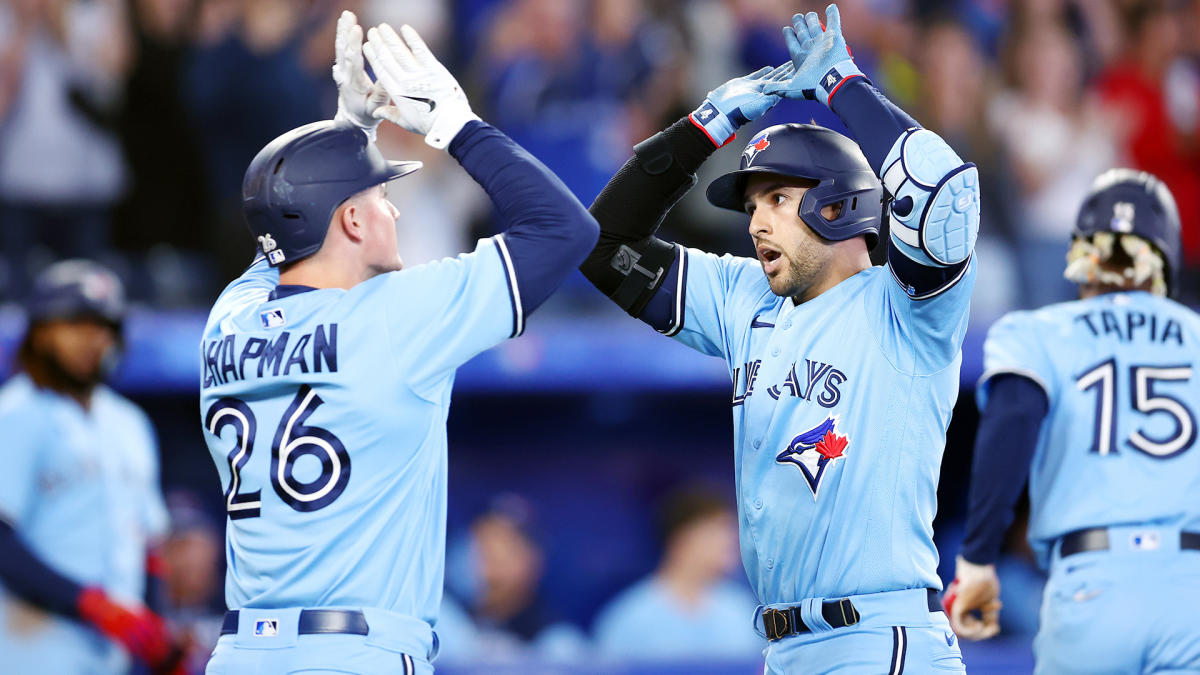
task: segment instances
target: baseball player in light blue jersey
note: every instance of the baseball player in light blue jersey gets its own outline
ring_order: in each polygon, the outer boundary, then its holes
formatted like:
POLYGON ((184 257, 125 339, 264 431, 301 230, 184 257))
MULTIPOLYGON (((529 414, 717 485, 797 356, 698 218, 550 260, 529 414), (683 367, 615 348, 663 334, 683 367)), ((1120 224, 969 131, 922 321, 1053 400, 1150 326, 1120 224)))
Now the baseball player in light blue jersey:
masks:
POLYGON ((1180 222, 1174 199, 1161 181, 1144 172, 1116 168, 1100 175, 1080 210, 1065 276, 1080 285, 1080 300, 1008 314, 990 329, 984 349, 985 371, 977 391, 981 417, 976 443, 967 531, 948 600, 955 629, 964 637, 982 639, 997 634, 999 583, 993 566, 1027 476, 1031 508, 1028 536, 1042 566, 1049 570, 1035 646, 1038 673, 1200 673, 1200 473, 1200 453, 1195 449, 1200 398, 1200 315, 1166 296, 1176 288, 1181 259, 1180 222))
POLYGON ((339 21, 335 78, 340 88, 340 120, 302 126, 269 143, 250 164, 243 186, 245 215, 264 255, 224 291, 214 305, 202 339, 201 414, 207 441, 223 485, 228 516, 226 598, 230 609, 207 673, 429 673, 437 647, 433 629, 443 586, 447 492, 446 420, 456 368, 476 354, 523 331, 527 317, 584 258, 597 237, 597 224, 560 181, 500 132, 477 119, 457 83, 411 28, 373 27, 366 46, 353 14, 345 13, 339 21), (387 118, 453 155, 489 194, 508 231, 479 242, 473 253, 405 269, 396 250, 395 207, 386 199, 386 183, 418 169, 419 162, 385 162, 371 140, 379 118, 387 118), (379 80, 373 84, 362 67, 364 50, 379 80))
POLYGON ((824 30, 816 13, 797 15, 784 32, 793 62, 732 80, 714 90, 693 114, 636 147, 634 155, 591 206, 602 230, 600 244, 582 268, 591 281, 629 313, 701 352, 725 359, 731 375, 737 488, 742 560, 763 609, 757 623, 767 637, 766 664, 770 673, 917 673, 963 669, 957 643, 937 603, 937 556, 932 537, 937 481, 947 425, 957 396, 960 353, 975 272, 972 253, 979 222, 977 170, 880 94, 855 66, 841 33, 839 9, 830 5, 824 30), (815 97, 844 119, 859 143, 815 125, 790 124, 771 127, 752 137, 741 157, 741 169, 716 180, 706 190, 710 203, 747 213, 758 260, 711 254, 667 243, 652 236, 665 211, 694 183, 694 170, 719 146, 731 141, 739 125, 757 118, 783 97, 815 97), (868 257, 885 213, 891 221, 887 266, 872 267, 868 257))
POLYGON ((166 530, 166 516, 158 483, 158 455, 153 431, 145 413, 102 383, 119 352, 125 308, 121 284, 109 270, 87 260, 70 260, 51 265, 36 281, 28 305, 29 327, 18 353, 18 373, 0 389, 0 614, 0 673, 127 674, 133 657, 166 673, 177 657, 161 619, 145 606, 148 552, 166 530))

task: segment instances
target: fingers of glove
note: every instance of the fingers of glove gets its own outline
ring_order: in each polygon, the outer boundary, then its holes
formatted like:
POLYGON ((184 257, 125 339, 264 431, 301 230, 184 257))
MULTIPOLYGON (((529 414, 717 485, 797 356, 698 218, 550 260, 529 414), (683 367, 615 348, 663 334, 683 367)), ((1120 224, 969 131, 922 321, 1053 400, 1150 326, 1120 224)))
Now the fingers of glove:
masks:
POLYGON ((789 79, 795 74, 795 65, 790 61, 771 70, 764 78, 766 80, 770 82, 777 82, 789 79))
POLYGON ((406 71, 414 73, 425 69, 415 56, 411 48, 389 24, 381 23, 378 27, 378 33, 383 43, 406 71))
POLYGON ((826 27, 834 35, 841 35, 841 24, 840 11, 836 4, 831 3, 826 9, 826 27))
POLYGON ((786 25, 783 29, 784 40, 789 54, 792 59, 803 59, 804 53, 802 46, 803 42, 808 36, 799 37, 795 28, 786 25))
POLYGON ((367 93, 368 102, 373 106, 385 105, 388 101, 389 97, 387 91, 380 83, 376 82, 371 85, 367 93))
POLYGON ((749 74, 744 77, 744 79, 759 79, 763 77, 772 71, 772 67, 766 66, 749 74))
POLYGON ((798 13, 792 16, 792 27, 800 43, 803 43, 811 37, 806 20, 805 14, 801 13, 798 13))
POLYGON ((368 33, 368 42, 364 45, 363 50, 367 60, 371 63, 379 82, 383 84, 384 89, 393 94, 397 93, 403 89, 403 84, 407 74, 392 54, 374 34, 375 30, 373 27, 368 33))
POLYGON ((401 28, 401 34, 411 51, 417 62, 427 67, 431 67, 437 64, 441 65, 415 29, 405 23, 401 28))
POLYGON ((357 19, 354 13, 348 10, 344 10, 339 17, 336 28, 335 37, 335 51, 339 59, 345 49, 346 45, 350 42, 349 37, 349 32, 352 26, 357 26, 357 19))
POLYGON ((804 18, 810 38, 818 38, 824 30, 821 24, 819 16, 816 12, 808 12, 804 18))

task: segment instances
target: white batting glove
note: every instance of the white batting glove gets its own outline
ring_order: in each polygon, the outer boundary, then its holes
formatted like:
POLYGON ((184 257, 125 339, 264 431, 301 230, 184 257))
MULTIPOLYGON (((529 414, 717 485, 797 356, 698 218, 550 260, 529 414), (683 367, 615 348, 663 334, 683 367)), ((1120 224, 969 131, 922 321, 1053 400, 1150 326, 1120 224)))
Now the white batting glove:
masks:
POLYGON ((335 43, 335 63, 331 72, 338 89, 338 110, 334 120, 348 121, 362 128, 373 141, 380 120, 374 113, 388 103, 388 93, 381 84, 372 82, 365 71, 363 55, 363 32, 353 12, 343 11, 337 23, 335 43))
POLYGON ((465 94, 452 74, 438 61, 414 29, 407 25, 402 26, 399 36, 388 24, 384 23, 368 31, 368 40, 363 50, 378 79, 392 99, 392 105, 377 109, 373 114, 378 118, 384 118, 412 132, 424 135, 428 144, 439 149, 445 149, 468 121, 480 119, 472 112, 465 94))
POLYGON ((956 578, 946 591, 943 601, 952 628, 960 637, 972 640, 985 640, 998 634, 1000 630, 998 619, 999 611, 1002 605, 999 599, 1000 586, 994 565, 979 565, 965 560, 961 555, 956 560, 956 578))

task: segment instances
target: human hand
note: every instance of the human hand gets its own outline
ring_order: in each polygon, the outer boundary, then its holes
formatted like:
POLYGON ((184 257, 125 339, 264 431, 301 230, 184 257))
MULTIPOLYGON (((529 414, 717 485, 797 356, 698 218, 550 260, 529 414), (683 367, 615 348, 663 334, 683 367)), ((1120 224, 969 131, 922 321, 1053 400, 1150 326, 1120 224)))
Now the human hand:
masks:
POLYGON ((334 119, 348 121, 358 126, 373 137, 376 129, 381 120, 374 115, 376 111, 388 103, 388 93, 380 83, 371 81, 365 70, 363 54, 363 32, 353 12, 343 11, 337 23, 335 42, 335 62, 332 72, 338 91, 338 112, 334 119))
POLYGON ((766 67, 745 76, 734 78, 709 92, 703 104, 689 116, 693 123, 700 127, 719 148, 733 139, 738 128, 751 121, 758 119, 781 100, 779 96, 765 93, 764 89, 770 84, 790 78, 794 72, 794 65, 790 62, 775 68, 766 67))
POLYGON ((863 74, 853 62, 851 53, 842 34, 840 12, 835 3, 826 8, 826 24, 823 28, 816 12, 793 15, 792 26, 785 26, 783 30, 784 36, 796 73, 789 80, 773 83, 766 88, 766 92, 793 99, 807 98, 819 100, 827 105, 832 95, 843 81, 863 74))
POLYGON ((385 22, 368 31, 368 39, 363 51, 393 103, 375 110, 375 116, 386 119, 412 132, 424 135, 429 145, 444 150, 467 122, 480 119, 472 111, 465 94, 453 75, 438 61, 412 26, 403 25, 399 34, 385 22))
POLYGON ((959 556, 956 561, 956 578, 944 594, 943 605, 953 630, 961 637, 973 640, 989 639, 999 633, 998 615, 1002 605, 999 599, 1000 586, 994 565, 980 565, 970 562, 959 556))

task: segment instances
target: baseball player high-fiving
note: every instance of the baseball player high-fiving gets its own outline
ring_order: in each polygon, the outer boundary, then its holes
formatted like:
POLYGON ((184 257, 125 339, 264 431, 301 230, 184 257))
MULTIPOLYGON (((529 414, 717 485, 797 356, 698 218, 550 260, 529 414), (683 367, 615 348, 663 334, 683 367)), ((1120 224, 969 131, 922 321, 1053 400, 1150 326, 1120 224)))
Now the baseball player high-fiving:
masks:
POLYGON ((701 352, 726 359, 732 381, 736 478, 743 563, 762 606, 757 625, 765 633, 767 670, 772 673, 926 673, 964 670, 957 643, 938 602, 937 553, 932 540, 937 481, 947 426, 957 394, 961 346, 975 274, 972 254, 979 223, 977 170, 880 94, 855 66, 842 36, 838 8, 830 5, 824 29, 817 14, 797 15, 784 31, 792 63, 732 80, 714 90, 694 113, 640 144, 590 208, 601 225, 600 243, 581 268, 593 283, 630 314, 701 352), (749 139, 737 170, 709 184, 707 197, 715 206, 746 212, 758 259, 714 255, 662 241, 653 235, 664 214, 693 185, 696 168, 718 147, 732 141, 738 126, 759 117, 783 97, 817 99, 830 106, 856 135, 858 143, 818 125, 788 124, 771 127, 749 139), (891 219, 887 266, 872 268, 868 255, 885 214, 891 219))
POLYGON ((263 147, 247 170, 243 187, 245 216, 263 255, 222 293, 211 311, 202 343, 201 415, 206 440, 222 480, 228 517, 226 594, 229 608, 208 673, 429 673, 437 645, 432 629, 442 593, 445 543, 447 450, 445 425, 456 368, 472 356, 523 331, 527 318, 584 258, 596 241, 597 224, 563 184, 507 137, 475 116, 458 84, 410 27, 371 29, 365 48, 354 16, 345 12, 338 26, 339 117, 292 130, 263 147), (473 253, 405 269, 396 248, 395 207, 386 197, 386 184, 420 168, 417 162, 385 162, 371 139, 380 118, 389 119, 451 153, 488 193, 508 231, 480 241, 473 253), (374 83, 363 73, 363 49, 379 79, 374 83))

